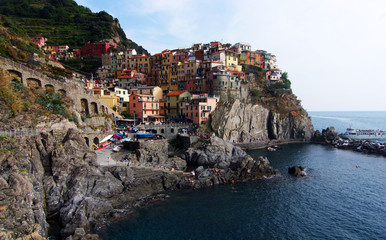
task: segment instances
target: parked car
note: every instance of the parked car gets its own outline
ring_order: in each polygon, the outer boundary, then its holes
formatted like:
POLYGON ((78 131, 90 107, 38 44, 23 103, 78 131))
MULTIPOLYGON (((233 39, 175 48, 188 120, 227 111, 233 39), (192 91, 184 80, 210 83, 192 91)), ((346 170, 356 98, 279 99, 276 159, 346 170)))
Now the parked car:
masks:
POLYGON ((133 133, 139 132, 138 131, 138 129, 134 127, 133 127, 128 130, 133 133))

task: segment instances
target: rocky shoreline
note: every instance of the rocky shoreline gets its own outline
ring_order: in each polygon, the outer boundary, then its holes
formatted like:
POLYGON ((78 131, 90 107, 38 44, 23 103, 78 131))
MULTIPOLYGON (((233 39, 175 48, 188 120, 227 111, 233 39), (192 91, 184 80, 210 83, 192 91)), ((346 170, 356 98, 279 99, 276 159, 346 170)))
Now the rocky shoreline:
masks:
POLYGON ((381 155, 386 157, 386 144, 384 143, 375 142, 364 140, 341 139, 333 126, 328 128, 322 130, 322 132, 318 131, 314 132, 313 143, 327 144, 339 149, 348 150, 369 154, 374 154, 381 155))
POLYGON ((190 189, 196 189, 236 181, 246 181, 266 178, 281 174, 278 170, 273 169, 269 164, 268 159, 261 157, 255 160, 241 149, 219 138, 213 136, 189 149, 181 156, 169 156, 167 141, 144 142, 138 150, 129 155, 130 160, 134 166, 108 166, 102 167, 98 165, 95 152, 91 151, 85 143, 83 134, 78 129, 70 129, 64 134, 59 134, 43 132, 40 136, 2 139, 1 146, 5 153, 0 156, 1 173, 0 178, 0 213, 3 220, 0 230, 0 239, 29 239, 45 239, 41 236, 46 236, 49 228, 48 220, 57 220, 61 230, 61 236, 65 239, 98 239, 97 230, 101 228, 106 220, 115 219, 128 214, 135 208, 156 200, 168 198, 164 193, 171 190, 190 189), (194 171, 185 172, 188 167, 194 171))

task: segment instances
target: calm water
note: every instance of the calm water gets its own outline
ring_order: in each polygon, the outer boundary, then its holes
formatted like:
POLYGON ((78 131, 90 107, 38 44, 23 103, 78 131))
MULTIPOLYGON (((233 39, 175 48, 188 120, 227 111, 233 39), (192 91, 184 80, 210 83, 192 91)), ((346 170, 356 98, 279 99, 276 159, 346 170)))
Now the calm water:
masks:
MULTIPOLYGON (((262 150, 248 152, 253 156, 263 155, 268 157, 272 166, 280 170, 283 176, 267 180, 247 183, 240 183, 195 191, 171 193, 171 199, 138 210, 135 215, 125 220, 108 225, 104 239, 291 239, 386 239, 386 157, 373 156, 335 149, 328 146, 314 145, 285 145, 282 150, 271 152, 262 150), (297 179, 287 175, 287 168, 294 165, 301 165, 307 167, 308 175, 303 178, 297 179)), ((329 125, 337 125, 333 122, 329 125)))
POLYGON ((386 130, 386 111, 374 112, 314 112, 310 111, 312 112, 308 112, 311 118, 314 125, 315 130, 320 130, 328 128, 326 127, 334 126, 336 130, 340 133, 344 132, 349 127, 361 129, 379 129, 386 130))

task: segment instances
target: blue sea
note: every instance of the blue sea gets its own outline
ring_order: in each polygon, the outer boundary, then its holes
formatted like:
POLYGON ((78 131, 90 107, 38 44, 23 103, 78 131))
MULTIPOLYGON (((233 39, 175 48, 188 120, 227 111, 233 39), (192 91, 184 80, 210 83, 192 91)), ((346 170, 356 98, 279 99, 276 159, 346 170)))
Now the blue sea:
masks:
MULTIPOLYGON (((231 184, 193 191, 170 192, 171 198, 137 210, 135 214, 123 220, 111 223, 107 226, 103 235, 104 239, 225 239, 386 239, 386 158, 384 157, 336 149, 330 146, 307 144, 283 145, 281 150, 270 152, 264 149, 248 151, 254 158, 260 155, 267 156, 273 167, 281 170, 282 176, 253 182, 231 184), (297 179, 287 174, 288 166, 300 165, 307 168, 307 176, 297 179)), ((386 112, 309 112, 316 129, 322 129, 333 125, 340 132, 351 126, 357 128, 386 130, 386 112)))

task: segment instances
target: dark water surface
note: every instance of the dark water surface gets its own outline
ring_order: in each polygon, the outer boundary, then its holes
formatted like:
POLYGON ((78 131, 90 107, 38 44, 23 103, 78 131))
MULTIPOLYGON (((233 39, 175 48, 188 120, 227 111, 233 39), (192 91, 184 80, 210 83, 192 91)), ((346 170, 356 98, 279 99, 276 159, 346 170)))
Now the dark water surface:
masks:
POLYGON ((303 145, 283 145, 283 149, 273 152, 259 150, 248 152, 253 156, 263 155, 268 157, 273 167, 279 169, 283 176, 255 182, 230 184, 196 191, 171 193, 171 199, 138 210, 135 215, 126 219, 109 225, 103 237, 107 239, 244 239, 386 239, 386 158, 379 156, 374 156, 336 149, 327 146, 307 144, 303 145), (308 175, 303 178, 297 179, 287 174, 287 168, 294 165, 306 166, 308 175))

